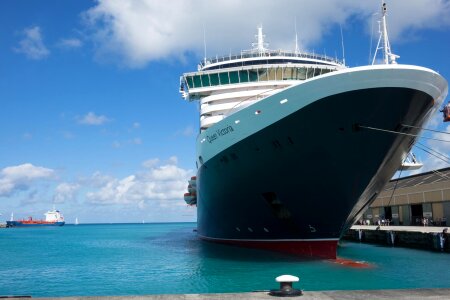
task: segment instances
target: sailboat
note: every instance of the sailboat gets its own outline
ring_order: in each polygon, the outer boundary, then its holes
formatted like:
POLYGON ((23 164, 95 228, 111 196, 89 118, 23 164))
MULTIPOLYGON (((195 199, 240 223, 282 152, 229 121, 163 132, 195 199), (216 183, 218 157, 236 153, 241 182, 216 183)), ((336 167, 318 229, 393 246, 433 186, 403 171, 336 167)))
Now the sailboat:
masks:
POLYGON ((75 220, 75 225, 79 225, 79 222, 77 216, 75 220))

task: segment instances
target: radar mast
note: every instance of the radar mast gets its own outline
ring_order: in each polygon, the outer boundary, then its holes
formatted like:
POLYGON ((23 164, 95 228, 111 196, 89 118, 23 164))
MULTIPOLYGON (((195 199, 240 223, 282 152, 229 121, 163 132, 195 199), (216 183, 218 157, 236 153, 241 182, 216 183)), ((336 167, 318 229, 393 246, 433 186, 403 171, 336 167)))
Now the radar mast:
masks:
POLYGON ((387 8, 386 4, 384 0, 382 0, 381 11, 381 19, 379 22, 379 34, 380 34, 375 52, 372 62, 372 66, 374 64, 377 56, 378 50, 382 49, 383 57, 383 64, 397 64, 396 59, 401 57, 392 53, 388 36, 386 17, 387 13, 387 8))

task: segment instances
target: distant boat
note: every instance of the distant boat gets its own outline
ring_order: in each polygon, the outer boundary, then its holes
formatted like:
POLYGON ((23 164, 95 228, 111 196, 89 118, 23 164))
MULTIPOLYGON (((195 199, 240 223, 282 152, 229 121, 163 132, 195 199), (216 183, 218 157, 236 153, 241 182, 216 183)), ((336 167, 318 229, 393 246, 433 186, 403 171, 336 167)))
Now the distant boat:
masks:
POLYGON ((77 216, 75 220, 75 225, 79 225, 79 222, 77 216))
POLYGON ((64 218, 60 211, 58 210, 53 209, 45 213, 45 220, 35 220, 31 217, 28 217, 28 219, 24 219, 15 221, 13 220, 14 216, 12 212, 11 216, 11 220, 10 221, 6 221, 6 226, 9 227, 33 226, 63 226, 65 223, 64 218))

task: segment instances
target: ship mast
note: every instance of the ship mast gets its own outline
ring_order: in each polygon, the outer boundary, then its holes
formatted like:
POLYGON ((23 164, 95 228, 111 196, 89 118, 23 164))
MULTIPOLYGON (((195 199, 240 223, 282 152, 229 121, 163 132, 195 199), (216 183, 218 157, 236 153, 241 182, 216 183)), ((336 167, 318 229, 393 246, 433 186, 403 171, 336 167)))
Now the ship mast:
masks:
POLYGON ((388 36, 386 17, 387 13, 387 8, 386 4, 384 0, 382 0, 381 11, 381 19, 379 22, 379 34, 380 34, 375 52, 372 62, 372 65, 375 64, 375 60, 377 55, 378 50, 382 49, 383 53, 383 64, 397 64, 396 59, 401 57, 392 53, 388 36), (382 46, 380 45, 382 42, 382 46))
POLYGON ((257 27, 258 31, 258 34, 255 36, 257 41, 256 43, 252 43, 252 47, 253 47, 252 51, 257 52, 261 55, 259 56, 263 56, 267 49, 266 46, 268 46, 267 43, 264 42, 264 39, 265 35, 263 35, 262 30, 262 25, 261 25, 257 27))

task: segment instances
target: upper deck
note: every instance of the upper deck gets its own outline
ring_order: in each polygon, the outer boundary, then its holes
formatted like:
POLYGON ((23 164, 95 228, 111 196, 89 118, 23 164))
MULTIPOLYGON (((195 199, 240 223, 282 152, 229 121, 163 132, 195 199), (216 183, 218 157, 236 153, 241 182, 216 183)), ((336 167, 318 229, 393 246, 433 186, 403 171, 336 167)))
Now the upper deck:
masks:
POLYGON ((264 49, 264 51, 259 51, 251 50, 243 51, 238 55, 231 55, 206 59, 198 64, 198 70, 203 71, 220 69, 255 65, 274 64, 282 64, 286 63, 322 65, 335 66, 344 66, 343 61, 323 55, 319 55, 312 53, 301 53, 293 51, 277 50, 272 50, 264 49))

